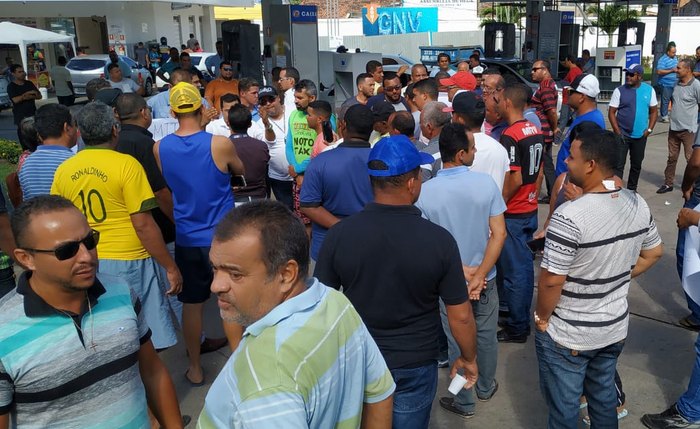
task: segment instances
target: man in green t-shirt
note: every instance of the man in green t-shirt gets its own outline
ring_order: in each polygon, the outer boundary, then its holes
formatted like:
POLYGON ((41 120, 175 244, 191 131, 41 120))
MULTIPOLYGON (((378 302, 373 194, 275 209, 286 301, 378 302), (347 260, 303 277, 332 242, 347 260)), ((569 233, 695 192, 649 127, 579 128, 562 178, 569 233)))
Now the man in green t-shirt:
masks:
POLYGON ((309 162, 313 146, 318 133, 307 125, 307 110, 309 103, 315 101, 317 96, 317 89, 315 83, 309 80, 303 79, 295 85, 294 90, 296 110, 289 112, 289 119, 287 131, 286 148, 286 155, 289 166, 289 175, 294 178, 294 206, 295 212, 303 221, 307 228, 310 228, 310 220, 299 211, 299 197, 304 173, 309 162))

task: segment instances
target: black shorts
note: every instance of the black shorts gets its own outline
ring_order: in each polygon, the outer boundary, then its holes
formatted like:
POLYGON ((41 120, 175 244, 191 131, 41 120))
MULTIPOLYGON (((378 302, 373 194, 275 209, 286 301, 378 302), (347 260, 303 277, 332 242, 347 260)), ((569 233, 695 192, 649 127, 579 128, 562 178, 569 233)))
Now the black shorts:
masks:
POLYGON ((180 271, 183 278, 183 287, 181 293, 178 294, 178 300, 183 303, 192 304, 197 304, 206 302, 210 296, 210 289, 213 279, 213 273, 209 258, 209 253, 210 247, 186 247, 175 245, 175 261, 180 271))

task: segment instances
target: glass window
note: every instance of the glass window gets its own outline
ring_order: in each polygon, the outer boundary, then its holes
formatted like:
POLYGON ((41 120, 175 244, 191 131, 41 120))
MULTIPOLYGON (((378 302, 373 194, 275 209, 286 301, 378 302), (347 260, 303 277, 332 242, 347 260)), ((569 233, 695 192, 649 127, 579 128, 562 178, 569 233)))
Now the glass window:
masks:
POLYGON ((391 58, 383 57, 382 60, 382 65, 398 65, 398 62, 395 60, 391 58))
POLYGON ((71 70, 78 71, 87 71, 99 69, 103 69, 106 63, 106 60, 94 59, 86 59, 74 58, 69 61, 66 67, 71 70))

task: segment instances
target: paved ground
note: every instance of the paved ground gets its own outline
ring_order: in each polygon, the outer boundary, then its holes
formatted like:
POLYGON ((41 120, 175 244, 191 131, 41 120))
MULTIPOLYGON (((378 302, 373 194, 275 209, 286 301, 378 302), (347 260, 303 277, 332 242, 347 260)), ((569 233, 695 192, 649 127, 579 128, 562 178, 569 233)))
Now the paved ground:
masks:
MULTIPOLYGON (((668 124, 659 124, 649 140, 638 192, 649 202, 665 244, 665 253, 660 262, 647 273, 633 283, 629 298, 632 315, 628 340, 618 365, 627 395, 627 405, 630 415, 622 421, 620 428, 640 428, 640 416, 647 412, 660 412, 676 400, 686 387, 694 360, 693 344, 696 336, 676 325, 676 321, 687 314, 685 300, 675 268, 676 216, 682 205, 682 199, 677 186, 673 193, 658 195, 654 192, 662 182, 667 152, 666 143, 668 124)), ((499 392, 489 403, 478 403, 476 417, 467 421, 442 411, 435 400, 430 428, 545 428, 547 410, 539 392, 534 340, 530 339, 526 344, 504 344, 500 346, 499 367, 497 377, 500 384, 499 392)), ((161 354, 171 371, 179 396, 183 413, 196 417, 200 411, 209 386, 228 357, 228 352, 216 352, 202 357, 208 385, 194 389, 186 383, 183 375, 186 365, 184 346, 179 345, 161 354)), ((215 301, 208 302, 206 328, 209 337, 222 336, 215 301)), ((15 138, 14 130, 8 110, 0 113, 0 137, 15 138)), ((441 370, 437 397, 447 395, 447 370, 441 370)), ((675 184, 680 184, 685 162, 680 160, 675 184)), ((546 210, 541 206, 541 215, 546 210)))

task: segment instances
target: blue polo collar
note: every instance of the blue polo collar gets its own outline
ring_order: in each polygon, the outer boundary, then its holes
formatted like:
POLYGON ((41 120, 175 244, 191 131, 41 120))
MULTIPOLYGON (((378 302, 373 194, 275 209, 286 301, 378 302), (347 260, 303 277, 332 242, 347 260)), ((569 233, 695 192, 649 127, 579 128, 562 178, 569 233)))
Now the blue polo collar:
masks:
POLYGON ((325 287, 315 278, 307 280, 307 289, 300 294, 280 304, 259 320, 248 327, 242 336, 251 335, 257 337, 266 329, 276 325, 293 314, 301 312, 314 307, 319 303, 326 293, 325 287))
POLYGON ((437 176, 452 176, 456 175, 463 174, 469 171, 469 168, 466 166, 459 166, 455 167, 438 169, 437 176))

